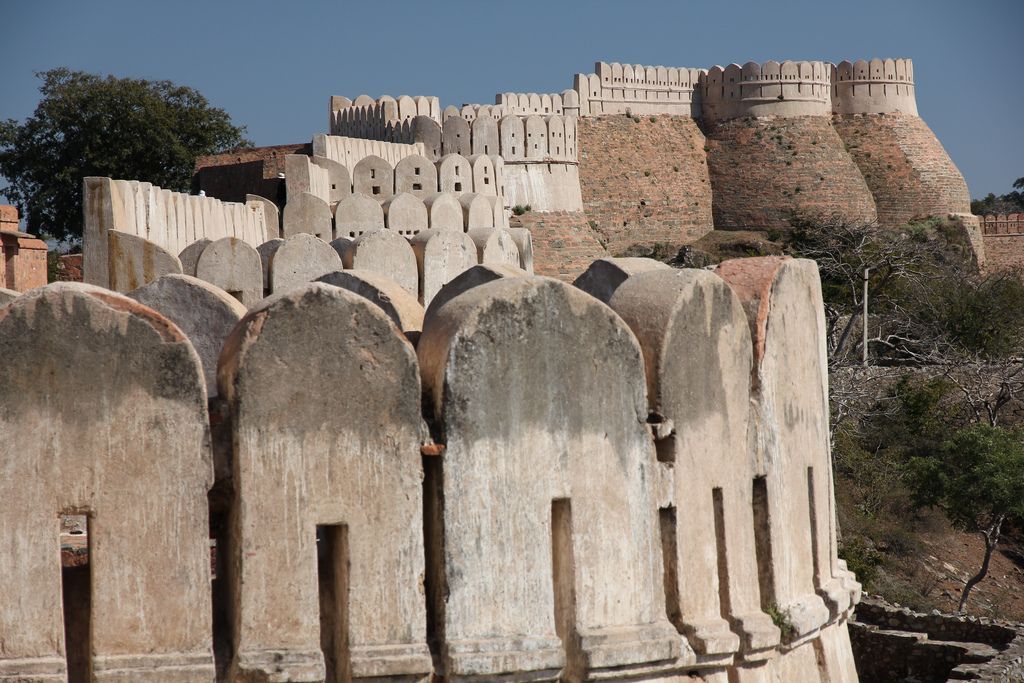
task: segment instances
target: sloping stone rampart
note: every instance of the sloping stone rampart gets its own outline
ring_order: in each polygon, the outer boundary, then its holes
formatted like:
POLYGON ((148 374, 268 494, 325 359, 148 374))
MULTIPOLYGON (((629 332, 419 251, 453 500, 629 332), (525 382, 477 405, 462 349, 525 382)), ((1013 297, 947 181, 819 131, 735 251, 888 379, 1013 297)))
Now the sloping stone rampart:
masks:
POLYGON ((952 214, 970 214, 970 196, 964 179, 928 125, 919 117, 897 113, 881 115, 837 115, 833 117, 832 125, 860 170, 875 199, 880 226, 899 227, 913 219, 952 214))
POLYGON ((768 229, 789 228, 794 217, 809 219, 836 215, 849 222, 871 222, 877 216, 873 197, 860 171, 851 158, 827 116, 802 116, 793 118, 733 119, 714 124, 707 131, 707 157, 714 194, 713 212, 715 229, 768 229))
POLYGON ((705 138, 694 120, 688 117, 638 117, 639 121, 622 115, 580 119, 578 124, 580 153, 579 176, 586 218, 604 241, 611 255, 620 255, 630 246, 666 243, 677 247, 695 241, 712 229, 712 187, 705 155, 705 138))

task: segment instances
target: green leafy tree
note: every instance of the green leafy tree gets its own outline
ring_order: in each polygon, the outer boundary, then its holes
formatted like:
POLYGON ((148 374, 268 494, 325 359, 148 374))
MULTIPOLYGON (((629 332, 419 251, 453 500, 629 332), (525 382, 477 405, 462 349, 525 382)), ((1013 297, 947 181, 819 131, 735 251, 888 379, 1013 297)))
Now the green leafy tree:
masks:
POLYGON ((911 458, 908 467, 907 482, 918 505, 936 507, 943 510, 954 526, 968 532, 981 534, 984 542, 984 557, 979 571, 966 582, 959 603, 958 611, 964 612, 971 591, 988 573, 991 557, 999 543, 1004 523, 1010 518, 1024 519, 1024 444, 1020 433, 999 427, 982 424, 976 424, 957 432, 932 454, 911 458))
POLYGON ((42 80, 40 101, 34 113, 23 122, 12 120, 0 121, 0 173, 10 184, 0 189, 18 207, 26 218, 29 231, 58 240, 78 241, 82 234, 82 179, 87 175, 146 180, 169 190, 188 191, 196 157, 251 145, 244 137, 244 127, 234 126, 225 110, 211 106, 197 90, 170 82, 108 77, 60 68, 37 74, 42 80))
POLYGON ((971 212, 977 215, 1014 213, 1024 211, 1024 177, 1015 180, 1013 184, 1014 191, 998 196, 991 192, 981 200, 971 200, 971 212))

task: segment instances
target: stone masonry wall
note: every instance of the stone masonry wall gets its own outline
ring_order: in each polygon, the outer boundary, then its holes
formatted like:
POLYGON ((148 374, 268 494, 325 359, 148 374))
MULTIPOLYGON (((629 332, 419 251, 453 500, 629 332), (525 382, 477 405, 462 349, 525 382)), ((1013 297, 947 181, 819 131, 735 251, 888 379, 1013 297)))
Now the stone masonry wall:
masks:
POLYGON ((875 199, 880 225, 888 227, 898 227, 917 217, 942 216, 952 213, 970 213, 970 196, 963 177, 927 124, 920 117, 898 114, 879 115, 837 115, 833 117, 833 126, 862 173, 875 199))
POLYGON ((512 228, 521 227, 529 229, 532 237, 534 272, 539 275, 551 276, 570 282, 583 272, 594 260, 608 256, 608 252, 599 240, 599 236, 588 225, 586 215, 580 212, 529 212, 520 216, 512 216, 508 222, 512 228))
POLYGON ((986 256, 986 266, 993 271, 998 271, 1016 269, 1024 269, 1024 213, 1003 215, 988 215, 978 217, 983 234, 984 248, 986 256))
POLYGON ((937 613, 925 614, 887 603, 874 596, 865 596, 857 607, 854 619, 849 623, 851 643, 860 679, 884 683, 911 680, 931 683, 952 680, 977 680, 991 683, 1018 680, 1024 673, 1024 625, 981 618, 937 613))
POLYGON ((584 209, 596 233, 600 234, 611 255, 621 254, 629 246, 640 244, 668 243, 678 247, 695 241, 712 229, 711 202, 711 184, 704 152, 705 140, 695 121, 687 117, 643 116, 638 120, 622 115, 582 119, 578 123, 579 170, 584 209))
POLYGON ((707 130, 708 165, 714 194, 714 224, 717 229, 748 229, 787 228, 794 214, 807 216, 840 214, 851 221, 870 221, 876 218, 874 201, 861 173, 845 150, 844 145, 827 117, 804 116, 789 118, 733 119, 709 126, 707 130))
POLYGON ((983 238, 984 242, 986 268, 993 272, 1017 269, 1024 269, 1024 234, 985 234, 983 238))
POLYGON ((238 149, 224 154, 202 156, 197 159, 193 177, 194 190, 204 190, 207 195, 226 201, 245 203, 247 194, 257 194, 283 205, 283 199, 278 202, 279 186, 283 186, 276 176, 285 171, 285 156, 292 154, 311 154, 310 143, 238 149))

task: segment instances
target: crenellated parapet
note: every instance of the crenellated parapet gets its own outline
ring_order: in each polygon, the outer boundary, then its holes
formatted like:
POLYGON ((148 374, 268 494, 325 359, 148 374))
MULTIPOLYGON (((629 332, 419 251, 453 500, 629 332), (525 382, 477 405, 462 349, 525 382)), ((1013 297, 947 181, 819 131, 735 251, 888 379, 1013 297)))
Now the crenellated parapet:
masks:
MULTIPOLYGON (((725 261, 716 270, 676 269, 643 258, 596 261, 575 286, 516 268, 521 254, 508 232, 426 230, 408 240, 382 228, 330 244, 304 232, 263 244, 248 261, 258 284, 261 255, 272 294, 246 309, 232 301, 230 289, 178 274, 124 296, 89 284, 58 282, 27 292, 0 309, 0 533, 12 542, 0 544, 0 680, 24 681, 117 680, 157 683, 205 681, 512 682, 853 681, 857 677, 846 627, 861 589, 838 555, 830 449, 825 318, 815 262, 773 257, 725 261), (83 515, 77 534, 41 521, 83 515)), ((230 257, 213 243, 200 256, 230 257)))
POLYGON ((835 114, 862 114, 899 113, 917 116, 912 59, 880 59, 849 61, 845 60, 831 67, 832 109, 835 114))
POLYGON ((750 61, 742 65, 714 66, 702 75, 700 86, 703 102, 701 114, 705 121, 712 121, 752 116, 827 116, 831 114, 829 65, 819 61, 768 61, 762 64, 750 61))
POLYGON ((440 124, 441 118, 440 100, 434 96, 413 96, 403 95, 396 98, 386 95, 375 99, 365 95, 361 95, 354 100, 340 96, 331 96, 329 108, 329 129, 331 134, 407 143, 408 130, 412 120, 419 116, 429 117, 440 124))
POLYGON ((546 115, 550 114, 579 116, 579 97, 575 90, 568 89, 560 93, 541 94, 533 93, 500 93, 495 96, 495 106, 501 106, 505 113, 519 115, 546 115))
POLYGON ((613 114, 669 114, 697 117, 700 111, 700 92, 697 86, 703 70, 683 67, 650 66, 597 62, 593 74, 577 74, 574 78, 574 88, 579 100, 579 111, 581 116, 589 116, 613 114))

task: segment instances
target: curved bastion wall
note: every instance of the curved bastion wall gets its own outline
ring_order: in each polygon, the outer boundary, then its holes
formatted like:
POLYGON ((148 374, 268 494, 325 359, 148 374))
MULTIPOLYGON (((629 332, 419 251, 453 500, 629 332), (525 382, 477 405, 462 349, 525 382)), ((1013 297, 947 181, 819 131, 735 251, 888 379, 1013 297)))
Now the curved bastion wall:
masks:
POLYGON ((704 127, 707 137, 707 158, 713 192, 714 224, 717 229, 776 229, 789 227, 793 220, 838 217, 847 222, 864 223, 877 219, 874 197, 831 122, 830 70, 825 62, 768 62, 761 64, 751 62, 711 68, 702 78, 704 127))
POLYGON ((938 215, 958 214, 974 230, 978 223, 970 215, 970 195, 964 179, 940 142, 923 119, 919 118, 916 104, 912 62, 908 59, 873 59, 853 62, 844 61, 832 67, 833 125, 863 175, 875 198, 879 223, 884 226, 897 227, 911 220, 938 215))

